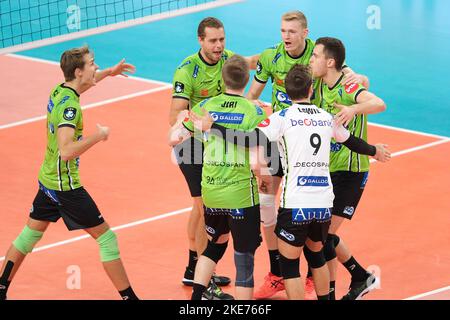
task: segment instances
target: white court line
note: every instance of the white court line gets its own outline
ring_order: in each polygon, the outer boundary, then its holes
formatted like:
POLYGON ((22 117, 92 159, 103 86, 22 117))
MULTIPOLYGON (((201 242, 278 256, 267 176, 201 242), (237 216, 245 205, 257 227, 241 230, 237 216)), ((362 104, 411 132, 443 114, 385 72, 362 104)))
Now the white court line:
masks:
MULTIPOLYGON (((110 229, 115 231, 136 226, 150 222, 159 220, 184 213, 189 211, 193 208, 189 207, 190 208, 186 208, 178 210, 163 214, 153 217, 140 220, 130 223, 117 226, 110 229)), ((37 252, 42 251, 56 247, 76 242, 87 239, 92 237, 89 235, 83 235, 54 243, 47 245, 39 247, 34 248, 32 252, 37 252)), ((4 256, 0 258, 0 262, 6 259, 4 256)))
MULTIPOLYGON (((113 227, 111 229, 115 231, 136 226, 150 222, 155 221, 177 215, 191 210, 192 207, 182 209, 163 214, 153 217, 113 227)), ((33 249, 33 252, 37 252, 68 244, 80 241, 91 237, 88 235, 84 235, 82 236, 76 237, 39 247, 33 249)), ((442 140, 416 147, 408 149, 403 150, 392 154, 392 157, 395 157, 409 153, 422 150, 430 147, 445 143, 450 142, 450 138, 445 140, 442 140)), ((412 300, 417 299, 448 290, 450 289, 450 285, 449 287, 447 287, 424 293, 413 297, 407 298, 404 300, 412 300)), ((0 262, 6 259, 4 256, 0 258, 0 262)))
POLYGON ((405 300, 415 300, 419 299, 432 295, 443 292, 450 290, 450 286, 446 286, 448 287, 445 287, 431 291, 417 295, 408 298, 402 299, 405 300))
MULTIPOLYGON (((89 109, 101 106, 107 104, 116 102, 141 96, 154 93, 172 88, 172 86, 166 86, 168 85, 160 87, 151 89, 137 92, 130 94, 106 100, 101 101, 96 103, 89 104, 81 107, 82 110, 89 109)), ((44 116, 39 116, 15 122, 4 125, 0 125, 0 130, 18 126, 38 121, 46 119, 48 115, 42 115, 44 116)))
MULTIPOLYGON (((439 135, 424 132, 396 127, 381 124, 370 122, 367 124, 374 126, 402 132, 408 133, 441 139, 446 139, 450 138, 450 137, 439 135)), ((37 62, 59 66, 59 63, 54 61, 37 58, 14 54, 5 54, 7 56, 19 59, 27 60, 37 62)), ((171 83, 143 78, 142 77, 128 76, 126 79, 134 80, 144 82, 157 84, 171 86, 173 85, 171 83)), ((271 104, 267 102, 264 102, 270 106, 271 104)))
MULTIPOLYGON (((394 157, 402 155, 421 150, 426 149, 431 147, 449 142, 450 142, 450 138, 446 138, 448 139, 445 139, 437 141, 422 145, 403 150, 396 152, 392 153, 390 157, 394 157)), ((372 158, 371 160, 370 158, 370 163, 375 163, 378 161, 372 158)))

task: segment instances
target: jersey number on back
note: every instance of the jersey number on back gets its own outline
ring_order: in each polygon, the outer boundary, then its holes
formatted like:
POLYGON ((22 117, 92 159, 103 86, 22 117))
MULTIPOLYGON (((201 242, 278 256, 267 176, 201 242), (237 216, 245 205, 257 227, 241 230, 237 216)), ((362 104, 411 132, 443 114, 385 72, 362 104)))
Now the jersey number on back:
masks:
POLYGON ((319 134, 315 133, 313 133, 310 138, 310 142, 311 146, 315 149, 313 153, 313 154, 315 157, 320 149, 321 145, 321 138, 319 134))

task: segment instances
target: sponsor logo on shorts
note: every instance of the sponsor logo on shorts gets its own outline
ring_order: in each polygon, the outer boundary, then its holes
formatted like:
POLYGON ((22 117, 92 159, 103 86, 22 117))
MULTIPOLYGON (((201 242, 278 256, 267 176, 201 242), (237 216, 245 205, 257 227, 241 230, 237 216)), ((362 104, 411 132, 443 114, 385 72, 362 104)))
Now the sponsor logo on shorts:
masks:
POLYGON ((34 206, 32 205, 30 209, 30 213, 33 213, 34 211, 34 206))
POLYGON ((281 236, 285 238, 289 241, 291 241, 291 242, 295 240, 295 236, 293 234, 289 233, 283 229, 281 229, 279 233, 280 233, 281 236))
POLYGON ((235 113, 215 112, 210 112, 210 114, 214 122, 218 123, 235 124, 240 124, 242 123, 244 118, 244 114, 240 113, 235 113))
POLYGON ((325 176, 298 176, 297 186, 303 187, 305 186, 318 187, 322 187, 329 186, 329 178, 325 176))
POLYGON ((331 219, 331 210, 328 208, 300 208, 298 209, 292 209, 292 222, 297 223, 307 222, 315 220, 320 221, 327 221, 331 219))
POLYGON ((343 211, 343 214, 350 216, 352 216, 353 215, 355 210, 353 206, 346 206, 343 211))
POLYGON ((216 233, 215 229, 209 226, 206 226, 206 228, 207 232, 211 234, 215 234, 216 233))

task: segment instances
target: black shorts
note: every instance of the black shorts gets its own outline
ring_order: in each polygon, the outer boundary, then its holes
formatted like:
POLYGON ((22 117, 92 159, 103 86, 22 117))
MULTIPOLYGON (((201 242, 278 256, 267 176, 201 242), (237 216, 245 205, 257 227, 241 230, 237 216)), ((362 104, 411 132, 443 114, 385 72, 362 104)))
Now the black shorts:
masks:
POLYGON ((184 176, 189 188, 192 197, 201 197, 201 186, 203 162, 203 143, 197 139, 191 138, 178 145, 174 147, 174 152, 180 169, 184 176))
POLYGON ((242 209, 217 209, 204 207, 204 215, 207 234, 212 237, 212 242, 217 242, 220 236, 227 234, 231 231, 235 251, 245 253, 249 252, 254 253, 261 243, 262 239, 260 229, 260 209, 259 205, 254 206, 242 209))
POLYGON ((283 177, 284 174, 280 155, 277 144, 276 142, 270 142, 270 146, 268 149, 268 153, 267 155, 269 159, 269 163, 268 164, 270 172, 272 176, 283 177))
POLYGON ((295 209, 279 208, 278 212, 277 223, 275 229, 275 233, 277 237, 289 244, 296 247, 301 247, 305 245, 307 238, 315 242, 321 242, 324 244, 327 238, 329 228, 331 221, 332 208, 314 209, 295 209))
POLYGON ((104 220, 94 201, 83 187, 68 191, 60 191, 50 190, 41 185, 33 202, 32 208, 30 212, 30 218, 41 221, 57 222, 62 217, 66 226, 70 230, 85 229, 95 227, 103 223, 104 220))
POLYGON ((369 172, 358 172, 358 173, 346 171, 339 171, 331 173, 332 184, 335 197, 333 205, 333 215, 339 216, 351 220, 354 215, 358 204, 361 198, 368 179, 369 172))

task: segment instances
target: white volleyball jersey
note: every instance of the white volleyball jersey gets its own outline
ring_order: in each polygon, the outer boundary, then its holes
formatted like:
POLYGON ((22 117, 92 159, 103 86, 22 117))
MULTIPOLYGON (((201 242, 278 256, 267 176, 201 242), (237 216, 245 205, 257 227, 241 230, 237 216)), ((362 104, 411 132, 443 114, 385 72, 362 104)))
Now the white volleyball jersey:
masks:
POLYGON ((332 115, 314 105, 309 104, 295 104, 288 108, 275 113, 258 125, 258 129, 262 131, 270 141, 277 142, 282 161, 284 174, 282 186, 282 193, 280 199, 280 207, 285 208, 332 208, 334 197, 332 184, 329 171, 330 147, 331 137, 335 138, 337 142, 345 142, 349 137, 350 133, 342 126, 335 126, 332 115))

